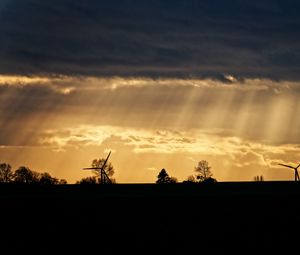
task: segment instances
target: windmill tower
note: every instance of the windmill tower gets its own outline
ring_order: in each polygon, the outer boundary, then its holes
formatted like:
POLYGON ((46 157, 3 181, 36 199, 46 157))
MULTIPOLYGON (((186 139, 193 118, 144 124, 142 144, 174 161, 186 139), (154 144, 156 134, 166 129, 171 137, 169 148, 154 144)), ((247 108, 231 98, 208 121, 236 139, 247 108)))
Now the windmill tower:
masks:
POLYGON ((289 165, 281 164, 277 164, 279 165, 293 169, 294 169, 295 173, 295 181, 300 181, 299 174, 298 173, 298 169, 300 165, 300 164, 296 167, 294 167, 289 165))
POLYGON ((103 163, 102 166, 97 167, 83 168, 83 170, 96 170, 100 172, 100 183, 103 184, 111 184, 112 182, 108 176, 104 169, 105 169, 106 164, 111 153, 111 151, 110 151, 107 157, 103 163))

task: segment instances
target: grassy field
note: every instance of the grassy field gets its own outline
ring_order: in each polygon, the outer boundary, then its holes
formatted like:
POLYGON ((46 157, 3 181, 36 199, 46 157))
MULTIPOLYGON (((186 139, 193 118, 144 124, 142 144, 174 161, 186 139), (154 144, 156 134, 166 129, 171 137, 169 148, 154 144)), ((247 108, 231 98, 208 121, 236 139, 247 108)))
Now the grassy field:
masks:
POLYGON ((38 254, 55 254, 59 251, 72 252, 78 251, 90 254, 95 251, 102 251, 106 254, 118 250, 131 252, 136 251, 166 252, 176 251, 187 252, 204 247, 214 250, 230 251, 242 246, 245 251, 262 249, 271 250, 285 249, 298 243, 298 238, 294 232, 298 230, 300 225, 298 221, 300 196, 300 183, 292 182, 221 182, 209 185, 171 184, 167 185, 145 184, 126 184, 87 186, 73 185, 39 186, 0 185, 0 205, 2 249, 36 252, 38 254))

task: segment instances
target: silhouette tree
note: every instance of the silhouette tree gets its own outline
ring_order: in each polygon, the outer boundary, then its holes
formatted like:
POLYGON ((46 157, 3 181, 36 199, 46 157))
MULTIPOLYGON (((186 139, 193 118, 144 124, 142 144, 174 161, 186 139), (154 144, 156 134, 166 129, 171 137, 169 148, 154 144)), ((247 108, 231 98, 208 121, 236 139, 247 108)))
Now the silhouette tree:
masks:
POLYGON ((156 183, 158 184, 169 183, 176 183, 177 181, 178 180, 174 177, 170 177, 166 170, 163 168, 159 173, 157 177, 157 179, 156 183))
POLYGON ((170 177, 169 182, 170 183, 177 183, 178 181, 176 177, 170 177))
MULTIPOLYGON (((82 180, 76 181, 75 185, 76 184, 101 184, 100 178, 96 177, 97 176, 93 176, 91 177, 87 177, 80 179, 82 180)), ((110 178, 112 184, 115 184, 116 182, 116 181, 114 178, 110 178)))
POLYGON ((206 184, 215 183, 218 181, 214 178, 210 177, 202 181, 202 183, 208 183, 206 184))
POLYGON ((31 170, 28 168, 24 166, 20 166, 15 172, 14 176, 14 180, 16 183, 20 183, 31 184, 39 183, 40 179, 40 174, 36 172, 31 170))
POLYGON ((156 183, 166 183, 169 177, 169 176, 166 170, 164 169, 162 169, 159 173, 157 177, 157 179, 156 183))
POLYGON ((59 184, 59 180, 56 178, 51 176, 49 173, 45 172, 45 173, 40 174, 39 179, 39 183, 43 185, 52 185, 59 184))
POLYGON ((94 177, 89 177, 83 178, 79 181, 76 182, 76 184, 85 184, 83 185, 90 184, 95 184, 99 183, 99 182, 96 177, 97 176, 92 176, 94 177))
POLYGON ((196 178, 201 182, 208 179, 212 177, 213 174, 212 174, 210 170, 211 168, 206 160, 203 160, 199 161, 197 166, 195 168, 196 173, 196 178))
POLYGON ((58 184, 63 185, 67 184, 67 180, 63 179, 59 179, 58 184))
POLYGON ((53 177, 48 173, 47 172, 41 173, 35 172, 24 166, 19 167, 15 172, 13 172, 11 167, 9 164, 3 163, 1 164, 0 165, 0 183, 8 183, 12 182, 19 183, 24 183, 28 184, 37 183, 44 185, 46 185, 67 184, 67 181, 64 179, 60 179, 53 177))
MULTIPOLYGON (((113 165, 109 162, 106 162, 104 169, 103 169, 108 177, 112 177, 114 173, 114 169, 113 165)), ((100 158, 102 159, 94 159, 92 162, 92 167, 94 167, 101 168, 105 162, 106 159, 104 158, 100 158)), ((98 170, 93 170, 93 172, 98 178, 99 180, 101 177, 101 171, 100 169, 98 170)))
POLYGON ((13 181, 14 175, 14 174, 10 165, 11 164, 1 163, 0 166, 0 182, 3 183, 8 183, 13 181))
POLYGON ((182 181, 185 183, 195 183, 196 182, 196 178, 192 175, 188 176, 187 180, 182 181))

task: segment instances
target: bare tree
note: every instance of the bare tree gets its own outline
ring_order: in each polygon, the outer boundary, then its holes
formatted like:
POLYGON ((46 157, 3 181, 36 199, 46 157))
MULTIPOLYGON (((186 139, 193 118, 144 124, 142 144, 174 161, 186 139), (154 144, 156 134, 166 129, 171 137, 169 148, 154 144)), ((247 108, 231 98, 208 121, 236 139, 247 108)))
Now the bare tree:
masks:
POLYGON ((1 163, 0 166, 0 183, 8 183, 13 181, 14 174, 10 165, 11 164, 1 163))
POLYGON ((201 182, 211 178, 213 174, 212 173, 210 170, 211 168, 206 160, 202 160, 200 161, 199 161, 197 166, 195 168, 196 173, 197 171, 196 178, 201 182))

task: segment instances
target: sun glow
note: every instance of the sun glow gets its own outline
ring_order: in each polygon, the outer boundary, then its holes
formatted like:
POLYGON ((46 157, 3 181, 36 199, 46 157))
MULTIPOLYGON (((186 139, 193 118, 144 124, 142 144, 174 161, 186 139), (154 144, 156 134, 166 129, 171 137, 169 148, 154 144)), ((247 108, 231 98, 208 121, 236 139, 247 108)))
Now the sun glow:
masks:
POLYGON ((88 166, 92 159, 99 157, 107 150, 113 150, 112 162, 116 168, 116 177, 118 182, 154 182, 157 173, 153 169, 159 170, 164 167, 181 181, 193 173, 195 161, 206 159, 212 164, 216 178, 220 180, 249 180, 255 175, 264 175, 265 179, 290 178, 289 172, 278 171, 277 162, 297 162, 300 154, 299 148, 300 140, 298 134, 300 122, 296 117, 300 111, 300 105, 297 100, 300 85, 295 82, 250 79, 240 80, 227 77, 231 83, 208 79, 162 79, 113 77, 107 78, 54 76, 45 77, 5 76, 0 76, 1 102, 0 120, 2 134, 0 147, 2 159, 18 166, 26 164, 37 170, 45 169, 73 182, 87 174, 80 171, 82 166, 88 166))

